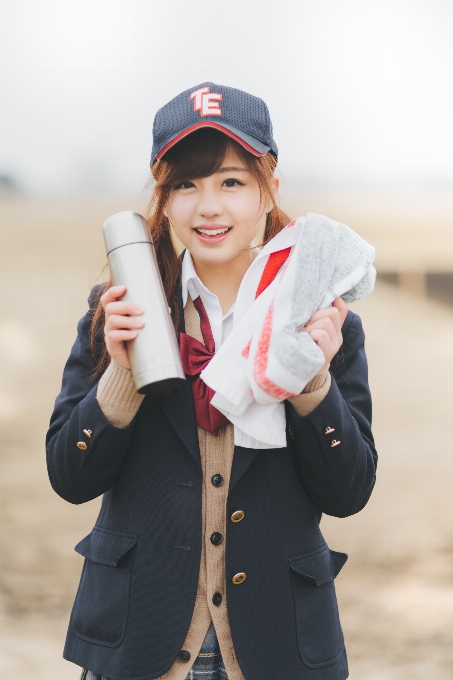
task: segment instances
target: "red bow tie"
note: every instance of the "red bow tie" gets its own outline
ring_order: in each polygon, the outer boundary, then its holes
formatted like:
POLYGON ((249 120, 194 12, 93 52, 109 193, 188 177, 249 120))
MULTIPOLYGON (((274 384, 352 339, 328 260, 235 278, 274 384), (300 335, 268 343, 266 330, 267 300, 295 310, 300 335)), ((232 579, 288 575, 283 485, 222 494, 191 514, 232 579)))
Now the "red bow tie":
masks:
POLYGON ((201 298, 197 297, 193 302, 195 307, 199 314, 201 331, 204 341, 204 345, 193 337, 181 332, 179 338, 179 344, 184 372, 186 376, 191 377, 197 424, 217 437, 218 430, 230 421, 210 403, 216 391, 208 387, 200 377, 200 373, 214 356, 215 344, 209 320, 201 298))

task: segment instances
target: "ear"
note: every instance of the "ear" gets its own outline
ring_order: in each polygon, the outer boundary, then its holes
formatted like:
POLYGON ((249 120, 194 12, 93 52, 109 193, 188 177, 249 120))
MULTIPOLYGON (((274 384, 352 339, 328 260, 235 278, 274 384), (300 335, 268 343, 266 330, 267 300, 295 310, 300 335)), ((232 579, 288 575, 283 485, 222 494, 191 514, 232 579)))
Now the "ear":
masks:
MULTIPOLYGON (((278 178, 274 176, 273 181, 272 193, 273 195, 274 201, 277 202, 277 196, 279 188, 280 182, 279 178, 278 178)), ((272 202, 269 197, 266 202, 265 209, 265 213, 267 214, 272 211, 273 207, 274 207, 272 202)))

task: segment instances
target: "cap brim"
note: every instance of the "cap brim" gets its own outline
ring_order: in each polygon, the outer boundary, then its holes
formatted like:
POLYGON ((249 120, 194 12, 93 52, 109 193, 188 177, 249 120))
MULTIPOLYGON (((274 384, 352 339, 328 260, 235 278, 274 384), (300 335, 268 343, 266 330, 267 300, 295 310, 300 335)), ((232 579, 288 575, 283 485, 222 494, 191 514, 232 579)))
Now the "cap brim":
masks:
POLYGON ((204 127, 208 127, 216 129, 227 135, 243 146, 249 152, 258 157, 262 157, 271 150, 271 148, 253 137, 233 127, 225 125, 221 125, 215 122, 203 121, 187 128, 170 140, 156 156, 155 161, 160 160, 166 152, 182 139, 197 130, 204 127))

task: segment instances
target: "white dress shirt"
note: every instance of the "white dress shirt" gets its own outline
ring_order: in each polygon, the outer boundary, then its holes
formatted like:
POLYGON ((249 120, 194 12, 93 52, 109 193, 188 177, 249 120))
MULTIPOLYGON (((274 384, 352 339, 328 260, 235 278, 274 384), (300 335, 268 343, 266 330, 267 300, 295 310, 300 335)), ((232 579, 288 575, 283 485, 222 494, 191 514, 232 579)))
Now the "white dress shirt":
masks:
POLYGON ((208 316, 215 344, 216 352, 230 333, 233 327, 233 321, 234 303, 225 314, 223 314, 218 297, 207 288, 202 282, 196 273, 190 252, 187 249, 184 254, 182 265, 182 292, 183 306, 185 307, 189 295, 193 300, 200 296, 208 316))

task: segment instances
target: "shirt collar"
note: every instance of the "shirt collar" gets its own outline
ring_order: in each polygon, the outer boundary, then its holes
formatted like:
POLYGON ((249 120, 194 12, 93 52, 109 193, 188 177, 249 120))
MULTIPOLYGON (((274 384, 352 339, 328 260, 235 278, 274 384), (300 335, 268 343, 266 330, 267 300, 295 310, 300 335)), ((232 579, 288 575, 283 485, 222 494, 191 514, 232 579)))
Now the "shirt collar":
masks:
MULTIPOLYGON (((209 290, 203 283, 196 273, 190 252, 186 249, 182 260, 181 287, 183 307, 187 305, 187 300, 189 295, 194 301, 199 295, 207 308, 208 318, 210 309, 214 303, 214 307, 218 306, 219 311, 221 312, 220 304, 216 295, 209 290)), ((229 309, 221 318, 226 319, 234 312, 235 303, 229 309)))
MULTIPOLYGON (((183 306, 184 308, 186 305, 189 294, 193 300, 199 296, 202 296, 205 300, 216 296, 206 287, 198 276, 196 272, 190 252, 186 249, 183 256, 181 276, 181 287, 183 306)), ((234 310, 235 304, 233 304, 223 318, 227 318, 234 310)), ((257 251, 256 256, 259 255, 259 249, 253 243, 252 246, 257 251)))
POLYGON ((186 307, 189 292, 193 300, 201 293, 195 289, 195 280, 202 286, 204 286, 196 273, 190 252, 186 249, 183 256, 182 265, 181 279, 182 293, 183 307, 186 307))

